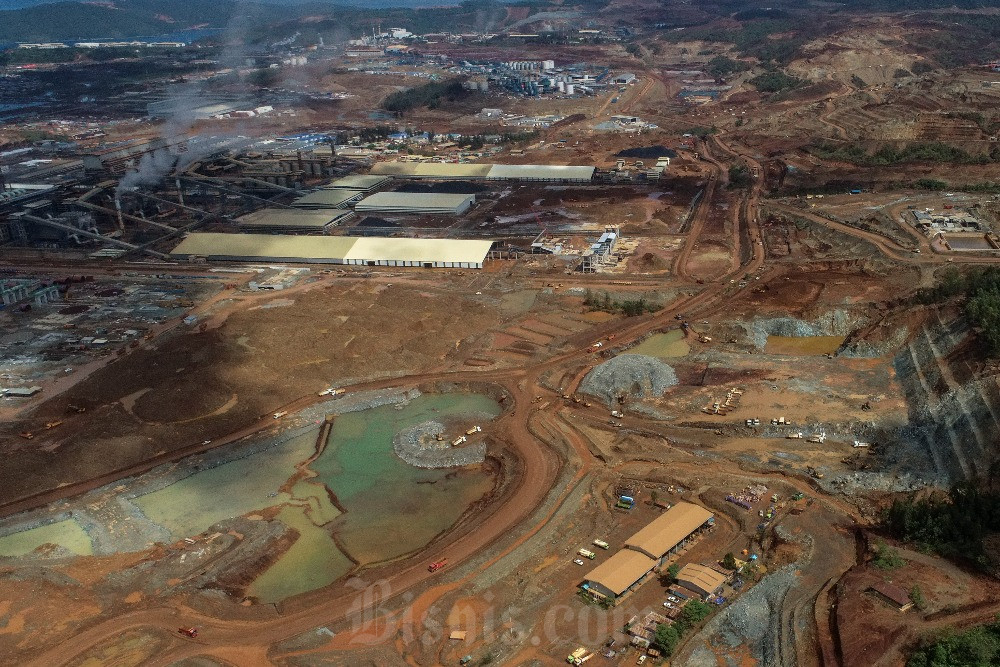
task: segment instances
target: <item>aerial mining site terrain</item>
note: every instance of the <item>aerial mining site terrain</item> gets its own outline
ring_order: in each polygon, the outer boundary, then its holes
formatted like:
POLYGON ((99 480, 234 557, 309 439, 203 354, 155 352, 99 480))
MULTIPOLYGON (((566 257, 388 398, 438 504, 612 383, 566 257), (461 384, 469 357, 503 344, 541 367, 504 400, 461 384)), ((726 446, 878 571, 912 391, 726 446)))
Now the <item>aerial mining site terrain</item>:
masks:
POLYGON ((925 667, 1000 665, 1000 194, 1000 6, 995 2, 700 2, 682 0, 368 5, 142 2, 32 4, 0 10, 0 663, 57 666, 582 665, 925 667))

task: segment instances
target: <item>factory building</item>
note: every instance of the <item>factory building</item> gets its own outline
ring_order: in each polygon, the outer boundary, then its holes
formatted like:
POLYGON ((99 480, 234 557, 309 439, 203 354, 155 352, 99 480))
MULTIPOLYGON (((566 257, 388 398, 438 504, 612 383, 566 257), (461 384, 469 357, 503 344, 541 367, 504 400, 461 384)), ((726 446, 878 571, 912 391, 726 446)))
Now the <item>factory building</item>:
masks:
POLYGON ((481 268, 492 247, 492 241, 474 240, 348 237, 208 233, 190 233, 170 254, 175 257, 192 259, 200 257, 213 260, 232 261, 315 263, 374 266, 441 268, 481 268))
POLYGON ((353 203, 358 201, 364 196, 363 192, 355 190, 329 189, 321 189, 301 197, 292 202, 291 206, 300 209, 316 210, 325 209, 346 209, 353 203))
POLYGON ((488 175, 488 180, 508 180, 531 181, 560 182, 590 182, 593 178, 595 168, 586 166, 532 165, 494 165, 488 175))
POLYGON ((531 181, 568 183, 569 182, 582 183, 591 182, 596 168, 589 166, 532 165, 463 164, 391 162, 383 162, 373 166, 370 173, 401 178, 449 180, 470 180, 474 179, 531 181))
POLYGON ((0 300, 2 307, 22 303, 28 303, 36 305, 42 305, 60 300, 58 287, 54 285, 46 285, 37 280, 27 279, 8 279, 0 281, 0 300))
POLYGON ((488 164, 448 163, 381 162, 374 165, 369 172, 374 175, 381 175, 399 178, 450 180, 477 180, 486 178, 492 166, 488 164))
POLYGON ((369 194, 385 186, 391 182, 391 178, 387 176, 357 174, 341 177, 321 186, 321 190, 351 190, 364 193, 369 194))
POLYGON ((633 83, 636 79, 636 75, 630 72, 622 72, 615 76, 612 80, 614 84, 619 85, 627 85, 633 83))
POLYGON ((277 209, 270 208, 259 210, 235 219, 240 231, 267 233, 326 233, 333 227, 344 223, 355 216, 352 212, 344 210, 318 209, 314 210, 302 209, 277 209))
POLYGON ((614 251, 620 236, 619 228, 615 226, 607 226, 598 241, 592 244, 588 250, 583 254, 581 270, 585 273, 595 273, 601 266, 616 264, 614 251))
POLYGON ((427 193, 381 192, 369 196, 358 202, 355 207, 356 212, 419 214, 430 214, 459 215, 469 210, 475 200, 475 194, 449 194, 427 193))

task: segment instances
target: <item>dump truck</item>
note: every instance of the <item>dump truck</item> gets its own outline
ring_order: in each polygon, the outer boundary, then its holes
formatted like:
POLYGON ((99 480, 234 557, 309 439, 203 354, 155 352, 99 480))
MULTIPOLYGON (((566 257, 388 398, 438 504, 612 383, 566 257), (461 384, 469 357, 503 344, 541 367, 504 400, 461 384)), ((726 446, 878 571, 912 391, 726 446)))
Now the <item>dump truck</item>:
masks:
POLYGON ((431 563, 428 567, 428 572, 435 572, 443 568, 447 563, 447 559, 442 559, 431 563))
POLYGON ((288 414, 288 412, 286 411, 280 411, 273 414, 273 418, 275 419, 279 419, 288 414))
POLYGON ((582 548, 578 550, 577 554, 588 559, 592 560, 596 558, 596 554, 593 552, 582 548))
POLYGON ((198 632, 197 628, 193 627, 182 627, 178 629, 178 633, 186 636, 190 638, 195 638, 198 636, 198 632))
POLYGON ((477 425, 478 426, 474 426, 466 431, 466 435, 472 435, 474 434, 482 431, 481 427, 477 425))
POLYGON ((583 647, 580 647, 575 650, 569 655, 567 657, 566 661, 570 664, 577 665, 581 664, 584 657, 588 653, 587 649, 583 647))
POLYGON ((594 545, 607 551, 610 547, 606 541, 598 539, 595 539, 593 542, 594 545))

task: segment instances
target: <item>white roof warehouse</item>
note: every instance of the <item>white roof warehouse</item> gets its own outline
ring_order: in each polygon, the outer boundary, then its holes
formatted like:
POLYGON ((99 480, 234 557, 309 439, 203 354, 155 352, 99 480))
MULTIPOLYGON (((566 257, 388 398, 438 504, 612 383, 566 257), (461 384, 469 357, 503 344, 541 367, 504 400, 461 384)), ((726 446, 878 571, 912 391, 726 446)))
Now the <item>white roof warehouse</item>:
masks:
POLYGON ((214 260, 344 264, 354 265, 441 268, 481 268, 492 246, 489 240, 426 239, 397 238, 239 234, 198 232, 189 234, 171 253, 175 257, 203 257, 214 260))
POLYGON ((458 215, 467 211, 475 200, 475 195, 468 194, 407 193, 403 192, 379 192, 363 199, 356 204, 355 212, 401 213, 410 214, 445 214, 458 215))
POLYGON ((382 162, 374 165, 370 174, 417 179, 448 180, 470 180, 474 179, 558 182, 590 182, 593 178, 596 168, 591 166, 470 164, 437 163, 382 162))

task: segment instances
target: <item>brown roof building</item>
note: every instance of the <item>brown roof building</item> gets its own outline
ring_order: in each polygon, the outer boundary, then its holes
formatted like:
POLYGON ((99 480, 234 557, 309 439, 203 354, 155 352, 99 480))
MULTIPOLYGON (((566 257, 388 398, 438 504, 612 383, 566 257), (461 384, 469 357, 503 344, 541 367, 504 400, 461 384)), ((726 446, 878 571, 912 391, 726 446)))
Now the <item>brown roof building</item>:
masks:
POLYGON ((871 585, 868 590, 873 593, 877 597, 898 610, 905 612, 914 605, 908 593, 900 587, 888 582, 880 582, 871 585))
POLYGON ((678 572, 677 580, 680 585, 705 597, 713 595, 724 585, 728 577, 714 569, 704 565, 689 563, 678 572))
POLYGON ((641 584, 652 571, 685 540, 711 520, 714 516, 702 507, 688 503, 679 503, 636 533, 625 543, 625 547, 616 553, 589 573, 583 583, 583 589, 601 598, 616 600, 641 584))
POLYGON ((702 507, 690 503, 680 502, 633 535, 624 545, 628 548, 643 553, 651 558, 659 559, 666 555, 713 517, 712 513, 702 507))
POLYGON ((619 551, 598 566, 588 574, 585 583, 585 588, 604 597, 613 599, 619 597, 632 587, 642 582, 646 575, 650 573, 656 565, 656 561, 641 553, 624 549, 619 551))

